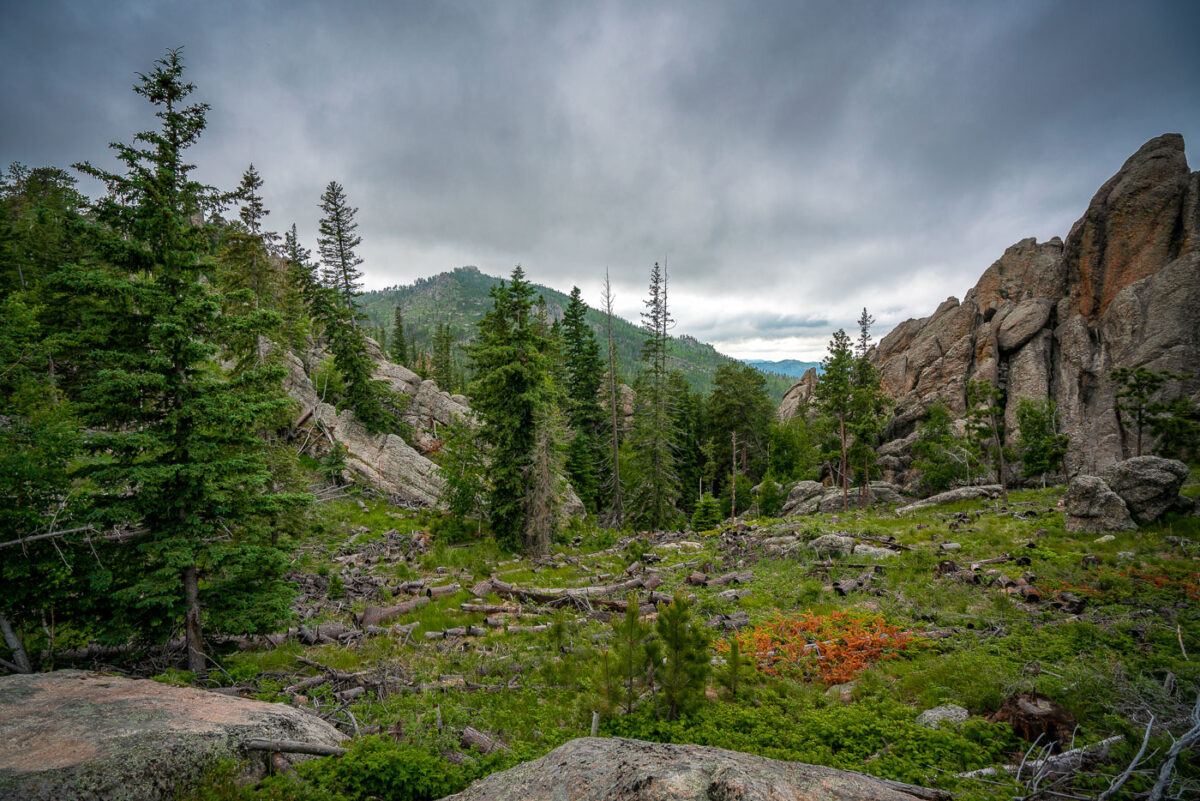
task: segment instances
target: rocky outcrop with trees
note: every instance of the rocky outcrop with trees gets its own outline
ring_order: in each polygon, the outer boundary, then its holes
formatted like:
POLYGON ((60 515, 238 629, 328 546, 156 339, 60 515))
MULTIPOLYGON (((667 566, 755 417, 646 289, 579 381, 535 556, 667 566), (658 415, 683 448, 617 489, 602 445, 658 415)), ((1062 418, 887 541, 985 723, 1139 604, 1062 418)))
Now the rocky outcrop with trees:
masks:
MULTIPOLYGON (((1111 377, 1114 370, 1139 368, 1179 375, 1200 374, 1200 173, 1188 170, 1182 136, 1168 133, 1144 144, 1098 192, 1066 238, 1040 243, 1031 238, 1014 244, 991 266, 961 300, 949 297, 929 317, 904 321, 882 339, 871 355, 896 406, 881 452, 885 475, 903 476, 911 465, 911 438, 933 404, 942 404, 959 420, 968 412, 967 384, 981 380, 1001 389, 1007 445, 1019 438, 1018 399, 1052 400, 1056 406, 1060 431, 1070 437, 1064 464, 1067 474, 1096 473, 1125 458, 1138 455, 1138 426, 1128 415, 1118 418, 1119 383, 1111 377)), ((801 379, 785 397, 779 413, 786 419, 809 405, 816 374, 801 379)), ((1159 401, 1179 397, 1200 401, 1200 378, 1171 379, 1158 391, 1159 401)))

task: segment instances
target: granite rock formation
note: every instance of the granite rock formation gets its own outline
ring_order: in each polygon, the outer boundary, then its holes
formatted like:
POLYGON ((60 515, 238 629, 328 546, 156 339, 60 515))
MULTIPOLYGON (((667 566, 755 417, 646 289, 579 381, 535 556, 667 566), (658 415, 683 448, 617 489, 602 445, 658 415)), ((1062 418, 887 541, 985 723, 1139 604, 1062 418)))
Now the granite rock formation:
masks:
POLYGON ((863 774, 820 766, 774 760, 763 757, 704 746, 654 743, 620 738, 582 738, 568 742, 543 757, 491 775, 444 801, 683 801, 706 801, 714 799, 753 801, 911 801, 949 796, 936 790, 908 785, 863 774))
MULTIPOLYGON (((1200 374, 1200 173, 1188 170, 1182 136, 1168 133, 1145 143, 1099 191, 1065 238, 1041 243, 1027 238, 1008 248, 960 301, 951 296, 930 317, 906 320, 886 335, 872 354, 887 390, 896 401, 895 416, 884 438, 893 442, 885 466, 900 475, 909 465, 907 442, 932 403, 940 401, 959 417, 966 413, 965 390, 968 380, 989 380, 1005 390, 1007 438, 1014 443, 1018 433, 1015 412, 1018 398, 1053 399, 1057 406, 1061 431, 1071 438, 1066 460, 1067 474, 1098 473, 1132 454, 1131 434, 1118 424, 1110 371, 1121 366, 1200 374)), ((792 387, 780 412, 785 419, 805 405, 815 376, 792 387)), ((1165 391, 1200 400, 1200 377, 1173 383, 1165 391)))
MULTIPOLYGON (((262 778, 267 769, 265 752, 244 752, 242 745, 249 738, 298 741, 314 745, 337 746, 345 736, 315 715, 296 708, 144 680, 134 680, 69 669, 50 673, 12 675, 0 678, 0 797, 33 801, 63 801, 105 799, 144 801, 173 798, 199 781, 205 768, 220 760, 243 761, 247 778, 262 778)), ((287 755, 289 762, 309 757, 287 755)))

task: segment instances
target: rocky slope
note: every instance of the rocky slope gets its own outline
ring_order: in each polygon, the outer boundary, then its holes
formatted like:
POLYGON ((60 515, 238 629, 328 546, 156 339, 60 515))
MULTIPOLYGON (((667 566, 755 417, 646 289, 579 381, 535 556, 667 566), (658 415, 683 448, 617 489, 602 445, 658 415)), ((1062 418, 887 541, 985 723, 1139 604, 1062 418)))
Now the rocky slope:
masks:
MULTIPOLYGON (((1121 366, 1200 373, 1200 173, 1188 170, 1182 136, 1168 133, 1145 143, 1099 191, 1063 241, 1056 237, 1045 243, 1026 238, 1007 249, 960 301, 949 297, 929 317, 904 321, 882 339, 872 355, 887 390, 896 401, 895 418, 887 432, 883 463, 893 476, 903 474, 908 464, 907 445, 929 406, 939 400, 959 416, 965 412, 965 388, 968 380, 991 380, 1006 391, 1006 420, 1010 442, 1018 435, 1015 414, 1018 398, 1052 398, 1058 406, 1061 430, 1070 436, 1067 473, 1097 472, 1132 454, 1132 443, 1117 422, 1110 371, 1121 366)), ((815 376, 806 376, 786 394, 780 416, 789 417, 808 404, 815 376)), ((1200 400, 1200 379, 1193 378, 1172 389, 1200 400)))
POLYGON ((435 465, 426 454, 435 445, 438 427, 447 425, 457 418, 470 415, 466 397, 441 392, 433 380, 423 380, 407 368, 386 360, 373 341, 367 340, 375 366, 374 378, 385 381, 395 391, 411 398, 403 419, 412 427, 416 448, 394 434, 375 435, 368 432, 350 409, 339 411, 324 401, 311 379, 303 361, 291 352, 283 354, 288 373, 284 381, 285 390, 302 405, 301 426, 308 429, 307 436, 342 442, 346 447, 346 467, 360 479, 397 500, 427 506, 436 505, 440 497, 442 482, 435 465))

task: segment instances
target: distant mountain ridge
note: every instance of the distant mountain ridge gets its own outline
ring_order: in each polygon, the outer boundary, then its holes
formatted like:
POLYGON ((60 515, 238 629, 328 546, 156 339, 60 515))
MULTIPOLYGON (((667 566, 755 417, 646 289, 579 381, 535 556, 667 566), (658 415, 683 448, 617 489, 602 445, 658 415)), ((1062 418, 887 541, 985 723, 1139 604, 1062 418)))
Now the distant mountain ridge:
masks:
MULTIPOLYGON (((465 266, 404 285, 364 293, 358 299, 372 326, 390 331, 397 306, 401 309, 406 334, 414 339, 417 347, 426 351, 431 350, 435 329, 441 322, 449 325, 456 343, 464 344, 474 337, 477 322, 493 306, 488 292, 503 279, 483 273, 475 266, 465 266)), ((687 335, 681 334, 671 338, 668 351, 671 368, 680 369, 692 390, 711 391, 716 370, 721 364, 738 361, 687 335)), ((620 374, 630 378, 636 371, 645 335, 640 326, 615 316, 613 326, 620 374)), ((569 295, 550 287, 534 284, 535 290, 545 299, 548 311, 554 319, 560 319, 569 301, 569 295)), ((794 381, 791 377, 759 368, 766 378, 768 393, 778 403, 794 381)), ((586 317, 603 346, 605 322, 604 314, 590 304, 586 317)))
POLYGON ((791 359, 779 360, 775 361, 743 359, 742 361, 763 371, 799 378, 809 369, 820 368, 820 362, 808 362, 791 359))

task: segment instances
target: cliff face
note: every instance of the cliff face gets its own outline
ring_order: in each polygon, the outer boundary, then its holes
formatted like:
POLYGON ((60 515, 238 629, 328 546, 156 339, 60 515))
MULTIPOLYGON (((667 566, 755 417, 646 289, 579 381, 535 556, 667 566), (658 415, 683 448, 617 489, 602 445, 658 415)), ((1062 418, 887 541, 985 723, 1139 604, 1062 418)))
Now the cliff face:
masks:
MULTIPOLYGON (((896 404, 895 417, 886 435, 884 466, 897 475, 907 467, 907 442, 932 403, 940 401, 958 416, 965 412, 965 386, 972 379, 991 380, 1006 391, 1006 419, 1010 443, 1017 435, 1015 411, 1019 397, 1052 398, 1058 406, 1061 430, 1071 437, 1067 473, 1094 472, 1130 455, 1131 443, 1124 441, 1113 406, 1114 387, 1108 376, 1114 368, 1144 366, 1155 370, 1200 373, 1200 173, 1189 172, 1181 135, 1167 134, 1145 143, 1097 193, 1064 242, 1057 237, 1043 244, 1027 238, 1007 249, 960 301, 950 297, 929 317, 903 322, 883 338, 872 355, 896 404)), ((1200 379, 1190 379, 1181 389, 1200 399, 1200 379)))

